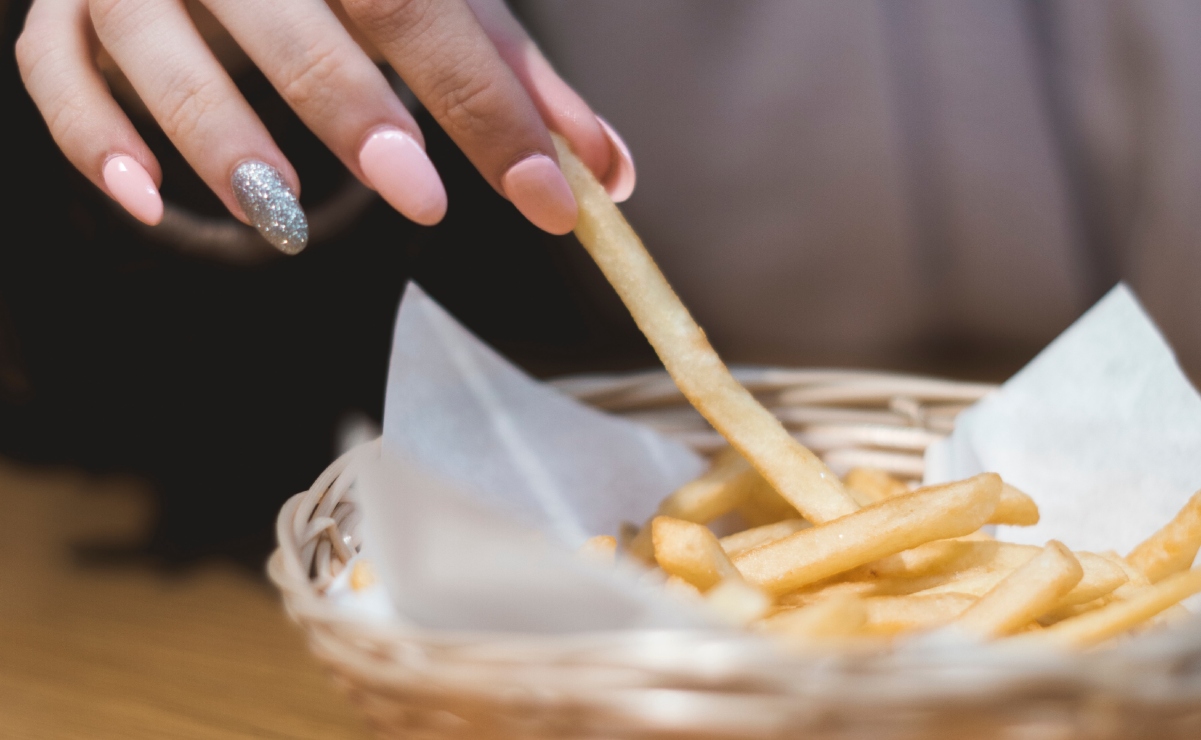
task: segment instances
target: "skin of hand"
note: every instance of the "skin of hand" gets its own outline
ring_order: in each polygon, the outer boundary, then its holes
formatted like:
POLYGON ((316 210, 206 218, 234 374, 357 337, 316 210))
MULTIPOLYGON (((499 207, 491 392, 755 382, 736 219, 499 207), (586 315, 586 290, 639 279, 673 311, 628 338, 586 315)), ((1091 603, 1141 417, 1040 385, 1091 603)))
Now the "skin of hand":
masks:
POLYGON ((329 0, 199 0, 192 8, 183 0, 34 0, 15 50, 22 78, 59 147, 76 168, 138 218, 152 225, 162 218, 160 165, 112 95, 98 60, 116 68, 179 151, 236 218, 255 226, 280 249, 293 253, 303 247, 308 230, 296 199, 301 187, 295 171, 240 92, 199 27, 222 26, 304 122, 356 176, 412 221, 429 226, 441 220, 447 207, 445 188, 425 152, 422 132, 389 85, 377 62, 389 63, 489 183, 534 224, 550 233, 568 233, 576 223, 576 202, 559 169, 550 131, 563 135, 618 202, 628 197, 634 187, 634 165, 622 139, 560 78, 501 0, 329 0), (210 13, 216 24, 195 20, 210 13))

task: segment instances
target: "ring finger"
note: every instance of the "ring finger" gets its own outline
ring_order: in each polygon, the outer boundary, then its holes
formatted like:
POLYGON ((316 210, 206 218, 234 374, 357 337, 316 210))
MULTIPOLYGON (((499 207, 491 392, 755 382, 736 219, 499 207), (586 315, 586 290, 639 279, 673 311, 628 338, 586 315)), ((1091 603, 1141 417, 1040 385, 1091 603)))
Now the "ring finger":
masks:
POLYGON ((299 181, 290 164, 201 37, 180 0, 92 0, 92 18, 98 36, 161 127, 196 172, 222 200, 231 213, 256 227, 272 245, 290 254, 302 250, 307 240, 307 222, 297 200, 299 181))

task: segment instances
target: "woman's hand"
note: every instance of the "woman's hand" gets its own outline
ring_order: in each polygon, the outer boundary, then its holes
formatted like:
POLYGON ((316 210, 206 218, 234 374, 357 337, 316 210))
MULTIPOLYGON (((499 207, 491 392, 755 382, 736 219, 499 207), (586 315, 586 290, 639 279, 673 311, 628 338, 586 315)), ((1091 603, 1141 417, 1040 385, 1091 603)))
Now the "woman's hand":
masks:
MULTIPOLYGON (((634 184, 633 164, 623 143, 556 74, 500 0, 342 0, 336 12, 322 0, 202 0, 305 123, 354 174, 408 218, 425 225, 437 223, 446 211, 446 193, 425 151, 422 133, 372 60, 339 19, 340 15, 387 60, 493 187, 510 200, 534 224, 551 233, 570 232, 576 221, 576 203, 559 169, 548 129, 562 134, 619 201, 629 196, 634 184)), ((299 252, 307 238, 307 225, 295 197, 300 187, 297 175, 195 27, 182 0, 34 0, 16 49, 24 82, 63 152, 79 170, 138 218, 153 225, 162 217, 161 171, 154 156, 112 96, 96 62, 101 46, 114 60, 175 146, 236 217, 251 224, 283 251, 299 252)))

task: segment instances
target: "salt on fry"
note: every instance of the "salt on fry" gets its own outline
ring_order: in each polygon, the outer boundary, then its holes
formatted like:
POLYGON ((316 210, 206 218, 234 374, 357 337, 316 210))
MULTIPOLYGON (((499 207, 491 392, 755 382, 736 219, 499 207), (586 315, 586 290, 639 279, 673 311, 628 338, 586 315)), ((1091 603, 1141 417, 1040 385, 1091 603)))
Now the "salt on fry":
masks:
POLYGON ((1059 622, 1037 633, 1030 635, 1028 639, 1037 640, 1066 647, 1085 648, 1099 644, 1124 632, 1161 613, 1185 599, 1201 591, 1201 569, 1194 569, 1170 575, 1126 600, 1116 600, 1098 609, 1059 622))
POLYGON ((1171 521, 1138 546, 1126 557, 1127 561, 1143 572, 1153 584, 1172 574, 1191 568, 1201 545, 1201 491, 1197 491, 1171 521))
POLYGON ((886 499, 835 521, 805 529, 738 555, 733 562, 747 581, 776 594, 782 594, 883 557, 934 540, 960 536, 975 531, 990 517, 1000 496, 1001 480, 996 474, 985 473, 963 481, 925 488, 886 499))
POLYGON ((723 580, 730 579, 742 580, 739 572, 732 563, 711 531, 703 525, 659 515, 652 520, 651 527, 655 558, 663 570, 688 582, 704 592, 723 580))
MULTIPOLYGON (((732 511, 750 495, 751 489, 763 483, 762 478, 736 450, 728 448, 715 457, 708 470, 699 477, 685 484, 664 499, 658 507, 657 515, 703 524, 718 518, 732 511)), ((631 555, 649 563, 653 558, 653 545, 651 539, 651 524, 649 520, 629 542, 628 549, 631 555)))
POLYGON ((1078 560, 1062 543, 1052 540, 1038 554, 1006 576, 958 617, 953 624, 971 634, 987 639, 1013 634, 1054 607, 1083 578, 1083 570, 1078 560))
POLYGON ((858 508, 838 479, 821 460, 792 437, 777 418, 759 403, 729 372, 606 191, 560 136, 552 134, 562 169, 580 208, 575 234, 608 279, 687 400, 807 519, 815 523, 829 522, 853 512, 858 508))
POLYGON ((721 538, 720 543, 725 552, 732 558, 742 553, 773 541, 781 539, 793 533, 812 526, 808 521, 794 518, 747 529, 721 538))

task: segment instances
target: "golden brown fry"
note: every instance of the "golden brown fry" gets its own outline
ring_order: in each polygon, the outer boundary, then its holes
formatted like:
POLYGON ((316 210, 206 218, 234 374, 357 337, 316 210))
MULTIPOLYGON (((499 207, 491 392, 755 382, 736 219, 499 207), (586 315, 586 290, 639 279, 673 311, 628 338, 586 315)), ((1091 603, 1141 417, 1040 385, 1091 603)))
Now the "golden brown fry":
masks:
MULTIPOLYGON (((911 490, 903 481, 882 470, 867 468, 854 468, 843 478, 848 492, 862 507, 895 495, 906 493, 911 490)), ((1003 483, 1002 493, 996 510, 987 523, 1017 526, 1032 526, 1038 523, 1040 517, 1037 505, 1031 497, 1007 483, 1003 483)))
POLYGON ((756 472, 756 483, 749 487, 748 495, 735 509, 741 516, 748 526, 756 527, 778 522, 783 520, 797 518, 799 515, 796 509, 781 496, 756 472))
POLYGON ((376 579, 374 571, 369 561, 360 557, 355 563, 350 575, 350 585, 353 591, 360 591, 371 587, 376 583, 376 579))
POLYGON ((910 492, 909 487, 901 480, 882 470, 871 468, 853 468, 844 477, 844 483, 849 494, 862 506, 866 506, 892 496, 910 492))
MULTIPOLYGON (((657 514, 687 521, 703 524, 718 518, 733 510, 749 496, 752 489, 764 483, 761 477, 734 448, 727 448, 715 457, 709 469, 699 477, 685 484, 668 496, 660 503, 657 514)), ((631 540, 628 548, 631 555, 647 562, 653 561, 653 545, 651 539, 651 524, 649 520, 631 540)))
MULTIPOLYGON (((1040 550, 1037 546, 960 538, 929 543, 868 564, 847 574, 847 578, 859 580, 877 578, 892 582, 891 588, 901 588, 908 582, 909 588, 929 593, 954 592, 982 595, 991 589, 1005 577, 1037 555, 1040 550)), ((1060 600, 1055 609, 1087 603, 1107 594, 1127 582, 1124 570, 1105 557, 1091 552, 1073 553, 1082 566, 1084 574, 1080 582, 1060 600)))
POLYGON ((976 601, 976 596, 954 593, 932 595, 920 594, 901 596, 882 596, 863 599, 867 612, 867 626, 870 631, 879 634, 892 634, 915 629, 925 629, 941 626, 955 619, 976 601))
POLYGON ((867 609, 863 600, 852 596, 834 596, 803 607, 780 611, 759 623, 763 630, 791 638, 807 641, 823 638, 851 636, 859 632, 867 621, 867 609))
POLYGON ((1032 526, 1038 523, 1040 519, 1040 514, 1037 504, 1030 496, 1008 484, 1004 484, 998 506, 988 524, 999 524, 1015 526, 1032 526))
POLYGON ((662 569, 671 575, 678 576, 704 592, 725 579, 741 579, 740 575, 711 531, 703 525, 663 516, 653 518, 651 525, 655 557, 662 569))
POLYGON ((777 522, 744 530, 719 539, 722 547, 731 558, 744 552, 772 541, 780 539, 801 530, 813 526, 808 522, 802 519, 787 519, 777 522))
POLYGON ((687 600, 699 600, 703 598, 701 591, 695 586, 682 578, 674 575, 669 575, 664 582, 664 591, 674 596, 687 600))
POLYGON ((965 535, 978 529, 991 514, 1000 495, 1001 483, 999 476, 987 473, 959 482, 926 488, 890 498, 835 521, 809 528, 743 553, 735 558, 735 564, 746 580, 773 593, 782 594, 877 559, 934 540, 965 535))
POLYGON ((615 563, 616 555, 617 541, 615 537, 608 535, 599 535, 588 539, 579 549, 579 554, 586 559, 599 564, 611 565, 615 563))
POLYGON ((1067 647, 1084 648, 1099 644, 1132 628, 1168 609, 1182 600, 1201 591, 1201 568, 1171 575, 1126 600, 1116 600, 1098 609, 1062 621, 1024 639, 1038 640, 1067 647))
POLYGON ((789 434, 778 419, 762 406, 729 372, 606 191, 560 136, 553 135, 561 166, 580 208, 575 234, 616 291, 685 397, 805 518, 816 523, 832 521, 858 509, 837 478, 824 463, 789 434))
POLYGON ((1201 545, 1201 491, 1197 491, 1171 521, 1145 541, 1140 544, 1126 557, 1127 561, 1139 569, 1154 583, 1173 573, 1182 571, 1191 567, 1201 545))
POLYGON ((1052 540, 1039 553, 1005 577, 955 620, 955 624, 968 633, 988 639, 1015 633, 1054 607, 1083 578, 1083 570, 1079 562, 1062 543, 1052 540))

